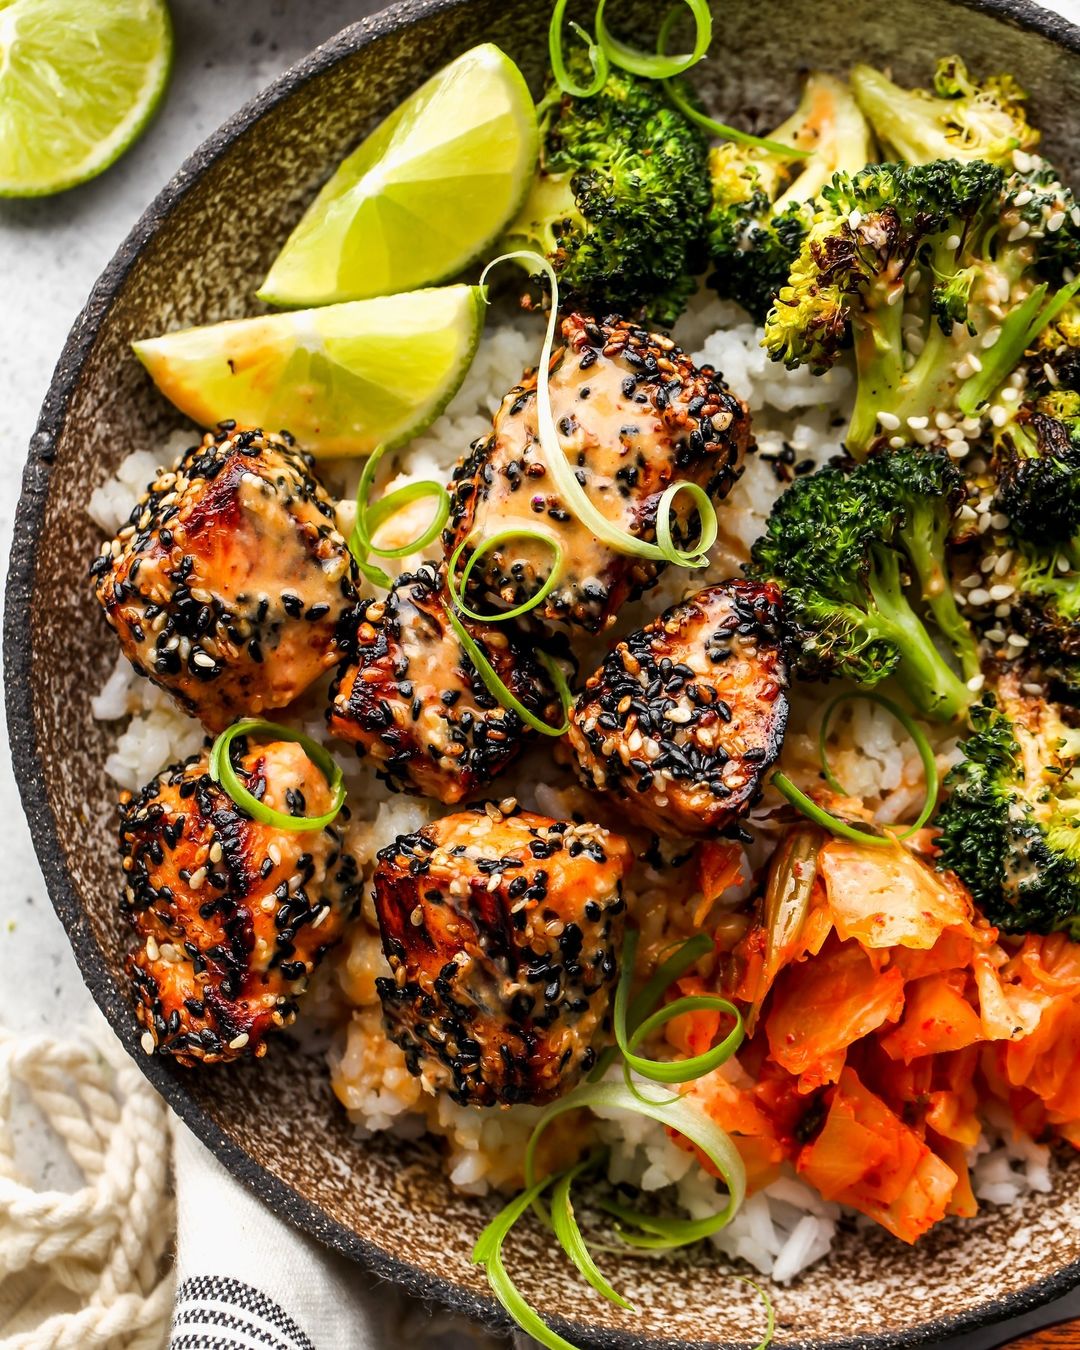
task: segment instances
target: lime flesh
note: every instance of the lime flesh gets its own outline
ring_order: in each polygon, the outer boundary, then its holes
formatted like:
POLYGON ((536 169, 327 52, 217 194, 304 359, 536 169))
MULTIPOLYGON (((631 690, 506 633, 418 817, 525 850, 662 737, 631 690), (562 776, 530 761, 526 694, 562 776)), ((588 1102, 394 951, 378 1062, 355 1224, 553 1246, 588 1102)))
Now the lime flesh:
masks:
POLYGON ((385 119, 341 165, 316 198, 284 246, 258 294, 261 300, 280 306, 319 305, 404 291, 450 278, 483 252, 517 211, 532 178, 539 150, 535 109, 526 84, 515 64, 497 46, 485 44, 471 49, 432 78, 385 119))
POLYGON ((134 350, 162 393, 192 420, 209 429, 224 420, 234 420, 239 427, 289 431, 303 447, 320 457, 367 455, 377 444, 397 445, 411 438, 437 417, 460 386, 478 344, 485 306, 478 288, 458 285, 307 310, 274 314, 189 329, 134 343, 134 350))
POLYGON ((0 196, 28 197, 54 193, 96 176, 116 160, 136 139, 158 105, 168 80, 172 55, 172 28, 164 0, 0 0, 0 196))

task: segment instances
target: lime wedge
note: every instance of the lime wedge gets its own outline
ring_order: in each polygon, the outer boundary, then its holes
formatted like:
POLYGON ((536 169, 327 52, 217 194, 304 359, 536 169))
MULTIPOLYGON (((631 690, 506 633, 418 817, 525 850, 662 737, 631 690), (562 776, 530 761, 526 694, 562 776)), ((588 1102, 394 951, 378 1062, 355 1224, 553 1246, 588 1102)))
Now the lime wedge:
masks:
POLYGON ((516 212, 532 179, 538 154, 538 133, 534 104, 518 67, 495 45, 484 44, 471 49, 433 77, 401 105, 340 165, 290 236, 258 293, 261 300, 280 306, 318 305, 403 291, 449 279, 484 251, 516 212))
POLYGON ((54 193, 94 177, 115 161, 137 138, 155 110, 167 84, 172 58, 172 28, 164 0, 0 0, 0 196, 27 197, 54 193))
POLYGON ((485 306, 478 287, 457 285, 309 310, 275 314, 183 330, 133 344, 134 350, 162 393, 192 420, 207 428, 229 418, 242 428, 288 429, 303 447, 320 457, 367 455, 377 444, 397 445, 407 440, 432 422, 457 391, 473 358, 482 328, 485 306))

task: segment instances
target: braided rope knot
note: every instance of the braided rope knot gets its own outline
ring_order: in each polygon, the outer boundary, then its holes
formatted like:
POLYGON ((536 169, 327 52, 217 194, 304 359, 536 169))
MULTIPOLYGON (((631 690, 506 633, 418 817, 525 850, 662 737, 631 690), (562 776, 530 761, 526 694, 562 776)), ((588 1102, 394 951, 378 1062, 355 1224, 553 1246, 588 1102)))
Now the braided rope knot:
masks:
POLYGON ((0 1026, 0 1349, 5 1350, 161 1350, 172 1308, 175 1277, 165 1258, 176 1225, 168 1171, 171 1146, 167 1108, 108 1032, 75 1040, 17 1035, 0 1026), (29 1098, 81 1173, 84 1184, 72 1191, 36 1189, 21 1173, 15 1155, 13 1116, 20 1094, 29 1098))

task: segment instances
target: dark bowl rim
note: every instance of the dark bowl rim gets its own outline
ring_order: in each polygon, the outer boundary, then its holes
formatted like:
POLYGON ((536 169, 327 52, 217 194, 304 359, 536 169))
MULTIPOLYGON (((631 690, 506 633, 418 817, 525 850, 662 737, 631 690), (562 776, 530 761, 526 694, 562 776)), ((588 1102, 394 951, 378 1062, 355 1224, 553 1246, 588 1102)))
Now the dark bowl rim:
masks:
MULTIPOLYGON (((142 214, 101 275, 73 325, 50 382, 30 445, 14 522, 3 623, 3 655, 6 713, 13 765, 24 810, 52 904, 69 937, 84 982, 123 1045, 175 1113, 241 1182, 250 1187, 272 1210, 311 1237, 415 1295, 502 1330, 510 1325, 497 1302, 389 1253, 345 1227, 260 1164, 222 1132, 185 1091, 181 1078, 139 1046, 138 1028, 89 927, 60 842, 60 827, 44 791, 43 754, 35 733, 31 679, 32 625, 25 621, 31 610, 36 571, 35 542, 43 521, 52 463, 71 397, 101 325, 144 247, 212 164, 265 113, 330 67, 379 39, 403 31, 422 19, 465 7, 469 0, 402 0, 347 27, 277 77, 214 132, 188 158, 142 214)), ((813 1339, 787 1343, 790 1350, 888 1350, 928 1344, 1038 1308, 1080 1284, 1080 1258, 1029 1287, 951 1316, 938 1318, 907 1330, 824 1342, 813 1339)), ((1012 27, 1032 32, 1080 58, 1080 27, 1029 0, 937 0, 952 7, 984 13, 1012 27)), ((731 1343, 657 1339, 624 1329, 592 1328, 561 1316, 550 1319, 552 1327, 581 1346, 605 1350, 748 1350, 731 1343)))

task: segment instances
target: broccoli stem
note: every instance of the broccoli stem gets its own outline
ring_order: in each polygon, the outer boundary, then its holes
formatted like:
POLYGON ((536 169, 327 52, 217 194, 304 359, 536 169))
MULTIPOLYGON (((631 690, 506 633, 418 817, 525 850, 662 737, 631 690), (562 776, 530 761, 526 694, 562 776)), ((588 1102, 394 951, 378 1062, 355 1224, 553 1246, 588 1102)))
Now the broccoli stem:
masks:
POLYGON ((965 681, 976 677, 982 671, 978 647, 968 624, 958 609, 944 562, 947 544, 948 524, 940 510, 929 504, 913 506, 900 534, 915 572, 925 601, 932 613, 939 629, 958 657, 965 681))
POLYGON ((865 309, 853 315, 854 345, 857 374, 857 386, 855 404, 845 443, 850 454, 862 463, 878 435, 878 415, 881 410, 892 411, 904 375, 902 326, 903 302, 889 304, 886 297, 896 283, 888 277, 872 288, 865 301, 865 309))
POLYGON ((959 717, 973 701, 973 695, 963 680, 950 668, 905 596, 898 555, 889 547, 874 547, 875 568, 869 579, 869 587, 877 610, 882 636, 888 636, 902 655, 895 674, 918 709, 936 720, 949 721, 959 717))

